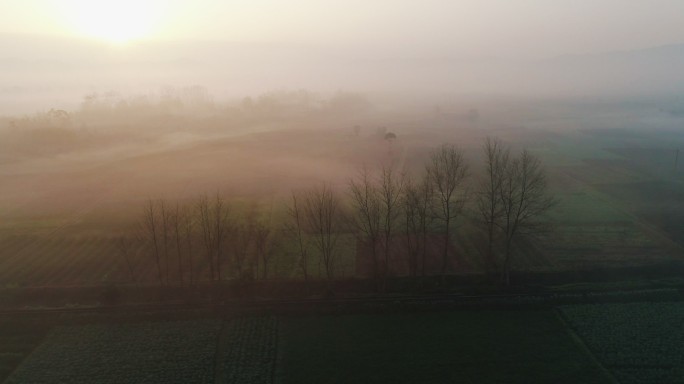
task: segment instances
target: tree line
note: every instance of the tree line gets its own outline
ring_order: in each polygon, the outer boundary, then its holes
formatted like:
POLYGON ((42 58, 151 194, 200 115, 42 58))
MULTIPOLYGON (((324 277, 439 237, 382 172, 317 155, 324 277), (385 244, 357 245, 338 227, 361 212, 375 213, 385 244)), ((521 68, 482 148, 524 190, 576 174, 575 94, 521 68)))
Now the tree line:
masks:
POLYGON ((135 234, 119 238, 119 248, 124 258, 131 281, 138 278, 131 244, 134 240, 144 245, 145 253, 152 261, 159 284, 195 284, 201 280, 219 281, 231 278, 250 280, 269 278, 269 266, 274 255, 287 243, 296 255, 295 267, 304 281, 312 278, 317 266, 319 277, 333 283, 340 250, 339 243, 342 235, 353 235, 359 248, 366 250, 371 275, 377 290, 384 291, 397 258, 392 256, 400 250, 411 277, 422 278, 427 275, 428 258, 438 258, 442 280, 449 273, 448 266, 454 256, 450 249, 466 218, 484 234, 483 263, 485 271, 503 284, 509 284, 517 240, 536 234, 545 227, 544 214, 556 201, 548 192, 547 179, 540 159, 525 149, 516 154, 500 140, 487 137, 482 146, 484 172, 475 178, 461 148, 446 144, 434 149, 421 172, 412 176, 391 165, 383 165, 374 171, 364 167, 349 183, 344 193, 324 184, 292 193, 286 205, 286 218, 277 223, 273 218, 273 204, 269 207, 254 205, 240 209, 219 194, 199 196, 194 202, 181 205, 161 199, 146 201, 135 234))

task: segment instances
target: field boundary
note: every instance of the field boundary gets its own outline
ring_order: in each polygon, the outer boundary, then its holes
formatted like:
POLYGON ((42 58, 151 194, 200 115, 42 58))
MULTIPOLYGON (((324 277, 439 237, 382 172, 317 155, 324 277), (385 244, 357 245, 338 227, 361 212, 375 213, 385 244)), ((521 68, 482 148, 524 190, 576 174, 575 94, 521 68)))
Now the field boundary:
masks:
POLYGON ((567 333, 580 350, 589 358, 591 362, 595 364, 609 381, 614 384, 620 384, 620 383, 610 370, 604 366, 579 335, 574 330, 558 308, 553 308, 553 312, 567 333))
POLYGON ((684 297, 678 288, 662 288, 621 291, 574 292, 465 295, 461 293, 444 293, 440 294, 363 296, 340 298, 281 299, 251 299, 216 301, 208 301, 189 303, 180 301, 150 304, 124 304, 104 306, 80 307, 48 307, 9 309, 0 310, 0 316, 60 314, 82 314, 105 315, 144 313, 170 314, 175 313, 205 312, 219 316, 241 314, 261 314, 282 315, 302 313, 306 314, 345 313, 416 312, 422 311, 447 310, 495 309, 502 310, 552 309, 559 305, 640 302, 684 302, 684 297))

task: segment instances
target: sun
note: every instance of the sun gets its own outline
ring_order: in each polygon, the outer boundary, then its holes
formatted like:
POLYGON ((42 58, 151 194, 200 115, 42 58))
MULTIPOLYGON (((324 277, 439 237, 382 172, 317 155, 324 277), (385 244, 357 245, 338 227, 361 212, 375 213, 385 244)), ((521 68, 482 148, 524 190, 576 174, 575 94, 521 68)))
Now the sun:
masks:
POLYGON ((123 44, 148 37, 153 31, 155 24, 157 12, 154 2, 142 0, 109 0, 105 1, 89 0, 82 1, 65 1, 65 15, 70 28, 75 33, 83 37, 92 38, 118 44, 123 44))

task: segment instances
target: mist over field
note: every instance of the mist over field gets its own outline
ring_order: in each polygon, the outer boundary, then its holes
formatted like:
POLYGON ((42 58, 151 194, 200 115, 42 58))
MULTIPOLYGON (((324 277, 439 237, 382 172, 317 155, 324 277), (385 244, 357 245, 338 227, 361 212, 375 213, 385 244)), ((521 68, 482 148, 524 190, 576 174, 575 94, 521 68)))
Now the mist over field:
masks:
MULTIPOLYGON (((139 237, 146 204, 154 201, 195 210, 201 196, 218 194, 230 204, 235 227, 252 215, 288 240, 288 205, 292 195, 325 184, 342 198, 345 211, 353 206, 348 186, 365 169, 373 175, 386 166, 418 181, 424 174, 436 149, 446 144, 462 150, 469 172, 463 189, 470 197, 457 221, 458 233, 447 235, 459 259, 455 274, 484 271, 475 199, 483 179, 482 144, 486 136, 498 139, 515 153, 525 149, 542 161, 551 193, 558 202, 547 214, 555 229, 538 241, 521 241, 516 262, 520 270, 565 270, 590 266, 631 265, 677 259, 682 240, 673 225, 679 210, 645 200, 643 188, 652 188, 676 201, 680 128, 684 122, 684 73, 684 41, 662 31, 681 29, 674 16, 680 5, 665 1, 659 9, 634 6, 612 21, 592 15, 597 8, 587 2, 553 8, 532 0, 521 10, 496 1, 458 6, 432 1, 419 8, 411 2, 320 6, 301 0, 286 8, 272 4, 227 6, 211 1, 205 10, 181 2, 101 4, 101 9, 76 2, 42 2, 42 12, 29 11, 18 3, 7 3, 4 14, 13 16, 0 31, 0 238, 0 284, 9 285, 98 283, 131 279, 115 241, 139 237), (660 28, 638 35, 631 30, 630 18, 660 22, 660 28), (503 12, 513 12, 514 18, 501 18, 503 12)), ((354 277, 363 269, 350 227, 340 229, 343 239, 339 277, 354 277)), ((287 278, 299 275, 291 240, 272 241, 269 252, 280 254, 274 277, 287 278)), ((140 279, 150 279, 154 270, 149 245, 135 243, 133 259, 140 261, 140 279)))
POLYGON ((681 383, 684 371, 684 70, 684 3, 680 0, 625 1, 621 0, 346 0, 0 0, 0 383, 108 382, 187 383, 443 383, 681 383))
POLYGON ((216 98, 223 101, 279 90, 305 90, 328 93, 340 90, 406 97, 444 95, 455 97, 505 96, 511 98, 567 98, 583 100, 633 98, 676 97, 684 87, 684 77, 678 69, 684 62, 684 45, 647 46, 639 49, 530 58, 488 57, 465 55, 447 47, 388 47, 371 43, 354 45, 286 42, 225 42, 210 40, 170 42, 136 42, 121 46, 63 37, 42 37, 0 34, 0 71, 11 75, 0 78, 1 114, 27 113, 53 108, 74 109, 86 93, 115 91, 130 95, 155 92, 164 87, 204 86, 216 98))

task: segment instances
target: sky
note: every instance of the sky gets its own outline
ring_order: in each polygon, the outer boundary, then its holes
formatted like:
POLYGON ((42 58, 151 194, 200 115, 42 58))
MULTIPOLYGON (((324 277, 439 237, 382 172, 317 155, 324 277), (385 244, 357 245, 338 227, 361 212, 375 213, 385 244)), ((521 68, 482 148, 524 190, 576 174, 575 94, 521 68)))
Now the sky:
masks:
POLYGON ((193 0, 124 0, 108 1, 86 0, 1 0, 0 5, 0 35, 37 35, 88 39, 107 44, 130 44, 136 41, 224 41, 244 43, 264 43, 369 47, 380 47, 401 52, 442 52, 467 57, 536 58, 635 49, 684 42, 684 2, 680 0, 369 0, 193 0))
POLYGON ((436 93, 526 95, 573 95, 581 98, 589 94, 681 94, 684 83, 684 0, 279 0, 0 0, 0 113, 78 105, 86 93, 115 91, 124 94, 137 94, 167 87, 206 86, 218 98, 233 98, 286 89, 304 89, 327 93, 343 90, 405 94, 436 93), (626 58, 614 52, 636 52, 626 58))

